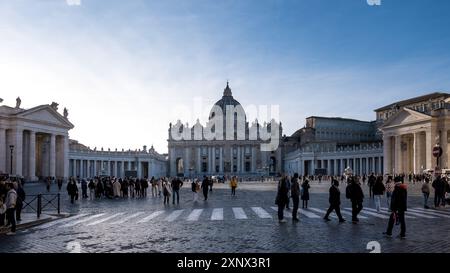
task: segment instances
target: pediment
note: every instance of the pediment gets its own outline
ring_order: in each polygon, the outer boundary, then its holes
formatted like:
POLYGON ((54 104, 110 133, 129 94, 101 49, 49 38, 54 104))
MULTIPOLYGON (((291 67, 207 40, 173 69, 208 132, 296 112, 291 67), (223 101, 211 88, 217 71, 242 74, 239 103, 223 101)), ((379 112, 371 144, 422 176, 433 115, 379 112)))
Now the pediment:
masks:
POLYGON ((55 126, 62 127, 70 129, 74 127, 72 123, 71 123, 65 118, 50 106, 48 105, 42 105, 44 106, 39 106, 22 112, 16 115, 19 117, 28 121, 42 123, 51 124, 55 126))
POLYGON ((410 109, 404 108, 401 110, 386 121, 381 128, 399 127, 402 126, 411 125, 423 122, 429 121, 431 120, 431 116, 410 109))

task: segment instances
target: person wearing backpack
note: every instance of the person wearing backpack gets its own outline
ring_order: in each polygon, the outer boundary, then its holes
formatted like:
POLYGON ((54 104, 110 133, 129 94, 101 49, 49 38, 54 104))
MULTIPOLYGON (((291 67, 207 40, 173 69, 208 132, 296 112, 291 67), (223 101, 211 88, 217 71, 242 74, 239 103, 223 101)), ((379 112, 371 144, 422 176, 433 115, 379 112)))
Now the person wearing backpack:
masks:
POLYGON ((352 208, 352 221, 355 225, 358 221, 359 223, 358 215, 362 209, 363 207, 363 203, 364 195, 360 185, 358 184, 354 178, 355 177, 350 177, 349 179, 349 183, 346 189, 346 198, 351 200, 352 208))

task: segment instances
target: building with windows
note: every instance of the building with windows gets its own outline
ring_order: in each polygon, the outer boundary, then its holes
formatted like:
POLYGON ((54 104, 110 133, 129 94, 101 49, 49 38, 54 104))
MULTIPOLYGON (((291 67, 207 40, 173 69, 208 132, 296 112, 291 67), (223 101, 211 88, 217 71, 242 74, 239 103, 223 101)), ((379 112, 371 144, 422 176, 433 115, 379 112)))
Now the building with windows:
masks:
POLYGON ((70 176, 78 176, 82 178, 92 177, 98 175, 112 175, 118 177, 125 177, 126 171, 135 174, 138 178, 155 176, 156 177, 165 176, 167 172, 167 156, 158 153, 151 147, 148 151, 145 145, 142 150, 115 151, 91 149, 69 138, 69 131, 75 127, 68 119, 68 112, 65 108, 62 114, 58 112, 58 104, 54 102, 49 105, 42 105, 28 109, 21 108, 21 99, 17 98, 15 107, 0 105, 0 173, 8 174, 23 177, 28 181, 35 181, 44 177, 60 177, 66 179, 70 176))
POLYGON ((249 124, 243 112, 242 120, 237 118, 238 111, 244 112, 240 103, 234 99, 228 82, 221 99, 216 102, 210 112, 208 123, 213 121, 219 111, 223 114, 223 130, 219 133, 219 128, 211 127, 216 137, 209 140, 206 135, 208 124, 204 126, 197 120, 196 124, 192 126, 182 124, 180 120, 175 124, 170 124, 168 132, 169 168, 169 176, 200 177, 204 175, 238 175, 242 177, 248 177, 266 175, 278 175, 282 170, 282 147, 276 142, 276 148, 266 151, 260 147, 266 142, 261 137, 260 132, 267 132, 278 139, 281 139, 282 125, 272 120, 269 124, 260 124, 256 121, 249 124), (227 126, 227 109, 234 112, 230 116, 231 130, 227 126), (187 137, 177 140, 173 134, 174 130, 187 137), (276 126, 280 130, 271 130, 276 126))
POLYGON ((283 145, 285 150, 284 161, 284 166, 286 173, 290 174, 297 173, 304 175, 340 175, 344 173, 345 168, 349 167, 358 175, 368 174, 372 172, 377 173, 382 173, 383 167, 383 146, 381 137, 377 131, 376 122, 370 122, 344 118, 324 117, 313 116, 306 118, 306 125, 302 128, 298 130, 290 137, 285 137, 283 145))
POLYGON ((449 149, 450 112, 450 94, 446 93, 436 92, 433 93, 393 103, 375 110, 377 117, 377 122, 383 135, 384 151, 384 173, 420 173, 426 170, 445 169, 449 168, 449 149), (442 147, 443 153, 438 162, 433 156, 432 150, 436 146, 442 147))

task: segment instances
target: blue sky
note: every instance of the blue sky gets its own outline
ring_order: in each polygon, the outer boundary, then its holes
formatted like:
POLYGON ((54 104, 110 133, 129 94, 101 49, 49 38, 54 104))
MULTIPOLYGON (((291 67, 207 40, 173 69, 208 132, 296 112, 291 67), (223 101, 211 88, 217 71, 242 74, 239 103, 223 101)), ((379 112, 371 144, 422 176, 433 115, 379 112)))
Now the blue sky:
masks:
POLYGON ((0 95, 6 104, 13 105, 16 97, 21 96, 24 108, 56 101, 63 107, 69 108, 70 118, 76 127, 71 133, 71 137, 92 147, 131 148, 154 145, 161 153, 167 150, 168 123, 178 118, 191 123, 198 117, 175 110, 181 105, 192 108, 194 98, 201 98, 206 109, 220 97, 228 79, 235 98, 245 105, 279 105, 285 134, 290 134, 304 125, 304 118, 313 115, 346 117, 367 120, 375 119, 374 109, 398 100, 436 91, 450 91, 450 16, 450 0, 381 0, 381 6, 369 6, 365 0, 300 0, 290 1, 272 0, 206 1, 82 0, 79 6, 68 6, 65 0, 0 0, 0 95))

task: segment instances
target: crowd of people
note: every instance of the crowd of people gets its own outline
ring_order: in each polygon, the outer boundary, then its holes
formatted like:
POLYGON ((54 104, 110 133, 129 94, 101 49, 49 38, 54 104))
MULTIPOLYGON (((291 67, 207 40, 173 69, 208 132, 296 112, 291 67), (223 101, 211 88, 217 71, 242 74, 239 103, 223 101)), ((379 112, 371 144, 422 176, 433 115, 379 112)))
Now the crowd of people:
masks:
POLYGON ((17 179, 6 176, 0 178, 0 228, 10 228, 10 231, 5 234, 8 235, 14 235, 16 231, 16 223, 21 221, 21 214, 23 206, 26 196, 25 192, 23 188, 23 183, 22 179, 17 179))
MULTIPOLYGON (((305 176, 301 177, 296 173, 291 177, 283 175, 279 181, 277 193, 275 202, 278 206, 278 219, 280 223, 284 223, 288 222, 284 219, 284 211, 289 208, 289 201, 291 198, 293 203, 292 216, 292 222, 299 222, 297 215, 299 204, 299 199, 303 200, 303 204, 302 208, 307 208, 307 203, 309 199, 309 183, 310 179, 316 179, 321 184, 323 178, 330 181, 331 185, 329 189, 329 207, 324 217, 324 221, 331 221, 329 215, 334 211, 341 224, 346 221, 342 215, 340 210, 341 202, 341 193, 339 179, 346 184, 345 191, 345 197, 351 202, 352 214, 352 223, 356 225, 359 221, 358 216, 363 209, 364 193, 362 187, 366 181, 369 192, 369 198, 373 200, 377 212, 380 213, 382 205, 381 199, 385 194, 387 208, 390 213, 387 229, 384 234, 391 237, 394 224, 400 224, 400 237, 405 239, 406 235, 405 213, 407 210, 407 185, 405 180, 408 179, 410 184, 422 182, 423 204, 424 208, 429 209, 428 200, 431 192, 430 183, 432 176, 425 174, 418 175, 414 174, 407 175, 403 174, 387 175, 384 177, 373 173, 368 176, 343 175, 338 177, 330 176, 305 176)), ((435 192, 434 203, 434 208, 445 207, 447 202, 445 194, 450 192, 449 178, 444 175, 436 175, 431 185, 435 192)))

